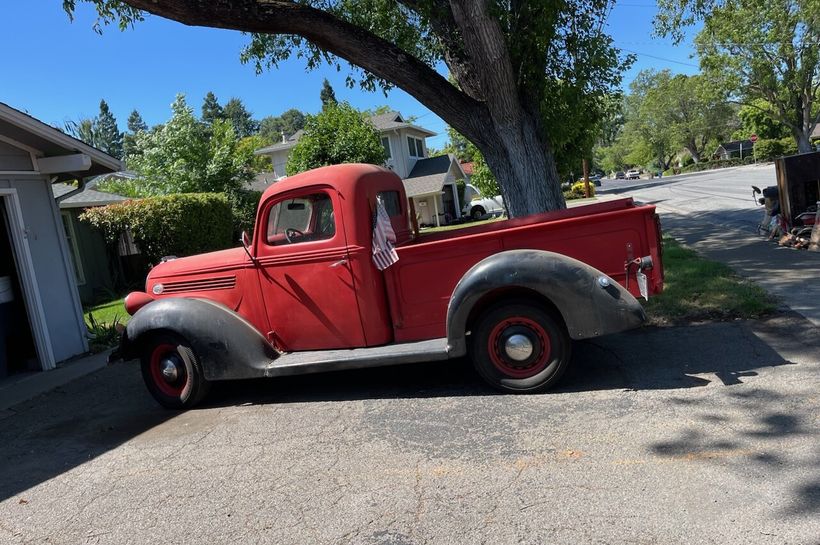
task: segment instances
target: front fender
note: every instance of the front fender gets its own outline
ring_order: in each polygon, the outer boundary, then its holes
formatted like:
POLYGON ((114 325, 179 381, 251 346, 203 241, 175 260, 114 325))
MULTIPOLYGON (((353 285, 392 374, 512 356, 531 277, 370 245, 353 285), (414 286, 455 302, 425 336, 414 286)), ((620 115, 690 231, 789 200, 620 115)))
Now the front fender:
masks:
POLYGON ((517 288, 536 292, 551 302, 562 316, 571 339, 591 338, 638 327, 646 320, 645 312, 639 302, 623 287, 600 271, 580 261, 561 254, 536 250, 511 250, 492 255, 473 266, 459 281, 450 299, 447 317, 447 332, 449 351, 453 357, 466 354, 466 331, 473 309, 485 298, 502 289, 517 288), (603 287, 599 282, 603 276, 609 285, 603 287))
POLYGON ((263 377, 265 369, 279 354, 255 327, 231 309, 212 301, 192 298, 163 298, 147 304, 135 313, 129 322, 121 340, 120 355, 126 360, 140 357, 143 344, 152 333, 161 331, 172 332, 182 337, 188 342, 201 363, 207 380, 218 380, 263 377))

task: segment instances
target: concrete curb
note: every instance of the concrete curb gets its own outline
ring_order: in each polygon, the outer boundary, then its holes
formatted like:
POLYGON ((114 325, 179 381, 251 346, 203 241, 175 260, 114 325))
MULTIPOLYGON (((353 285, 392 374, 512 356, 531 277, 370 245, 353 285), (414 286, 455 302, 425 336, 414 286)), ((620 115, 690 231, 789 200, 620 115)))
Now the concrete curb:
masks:
POLYGON ((26 401, 103 368, 107 365, 107 359, 112 350, 106 351, 81 358, 64 364, 56 369, 49 371, 28 373, 21 376, 12 376, 0 383, 0 411, 4 411, 18 404, 26 401))

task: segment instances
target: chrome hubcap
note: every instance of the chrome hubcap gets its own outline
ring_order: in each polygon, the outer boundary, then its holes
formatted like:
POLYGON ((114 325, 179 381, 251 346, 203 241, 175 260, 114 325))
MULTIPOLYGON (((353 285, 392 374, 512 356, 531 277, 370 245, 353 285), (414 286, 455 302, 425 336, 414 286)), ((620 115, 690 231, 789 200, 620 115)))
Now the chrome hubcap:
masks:
POLYGON ((520 334, 512 334, 506 341, 504 346, 507 357, 515 361, 523 361, 528 359, 533 353, 533 345, 531 340, 526 335, 520 334))
POLYGON ((165 357, 160 362, 160 368, 163 378, 169 383, 173 383, 178 379, 179 375, 179 371, 176 362, 170 357, 165 357))

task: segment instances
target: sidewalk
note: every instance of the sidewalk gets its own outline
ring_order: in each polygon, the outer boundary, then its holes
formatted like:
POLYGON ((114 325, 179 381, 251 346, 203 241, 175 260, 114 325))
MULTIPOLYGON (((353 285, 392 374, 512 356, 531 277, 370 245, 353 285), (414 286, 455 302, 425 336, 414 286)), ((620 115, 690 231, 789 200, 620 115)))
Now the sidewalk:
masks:
POLYGON ((87 356, 62 364, 56 369, 45 372, 33 372, 9 377, 0 382, 0 420, 6 415, 2 414, 11 407, 66 384, 76 379, 96 371, 105 367, 110 350, 106 350, 100 353, 87 356))
POLYGON ((727 264, 739 274, 754 281, 785 304, 811 321, 816 327, 820 327, 820 253, 782 247, 752 232, 715 224, 710 212, 683 215, 659 202, 658 207, 662 214, 664 230, 699 252, 706 257, 727 264))

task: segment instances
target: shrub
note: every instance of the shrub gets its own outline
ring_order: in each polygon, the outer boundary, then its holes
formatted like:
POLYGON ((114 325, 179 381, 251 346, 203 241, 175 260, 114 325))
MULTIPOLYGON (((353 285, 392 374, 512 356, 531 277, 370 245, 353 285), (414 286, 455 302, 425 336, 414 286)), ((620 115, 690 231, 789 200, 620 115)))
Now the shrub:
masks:
POLYGON ((240 234, 243 230, 252 235, 258 205, 263 192, 250 190, 237 190, 228 195, 228 199, 230 203, 233 217, 233 240, 238 240, 240 234))
POLYGON ((755 155, 758 160, 770 160, 783 155, 783 144, 781 140, 765 139, 760 139, 755 144, 755 155))
MULTIPOLYGON (((569 190, 563 192, 565 200, 570 200, 582 198, 585 198, 585 181, 579 181, 572 184, 569 190)), ((594 184, 590 181, 590 197, 595 196, 595 188, 594 184)))
POLYGON ((798 153, 798 147, 796 142, 794 138, 784 138, 779 140, 781 147, 782 151, 782 155, 794 155, 798 153))
POLYGON ((165 255, 185 256, 232 247, 234 218, 228 198, 224 194, 201 193, 190 193, 140 199, 87 210, 80 218, 101 230, 109 242, 115 242, 128 227, 137 246, 150 262, 156 263, 165 255))

